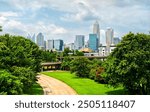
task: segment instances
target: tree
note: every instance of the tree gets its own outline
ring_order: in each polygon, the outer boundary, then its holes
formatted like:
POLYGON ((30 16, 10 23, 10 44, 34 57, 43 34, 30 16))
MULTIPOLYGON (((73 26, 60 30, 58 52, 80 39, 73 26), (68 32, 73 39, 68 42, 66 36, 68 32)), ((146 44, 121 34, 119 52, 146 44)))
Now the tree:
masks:
POLYGON ((23 86, 23 85, 20 80, 16 77, 12 75, 8 72, 4 70, 0 70, 0 92, 1 96, 3 94, 7 95, 5 94, 11 95, 15 95, 22 94, 23 90, 22 92, 23 86))
POLYGON ((42 51, 42 61, 45 62, 55 62, 57 57, 57 53, 52 51, 51 52, 49 51, 42 51))
POLYGON ((10 36, 9 34, 5 34, 5 35, 0 36, 0 69, 4 69, 10 73, 10 74, 3 72, 0 74, 1 80, 3 84, 3 88, 9 86, 10 86, 8 89, 1 89, 2 94, 20 94, 24 92, 25 92, 25 90, 31 87, 35 81, 36 76, 36 72, 40 71, 41 62, 42 58, 41 55, 41 51, 37 45, 31 41, 20 36, 10 36), (19 83, 22 89, 21 91, 18 87, 19 83), (11 91, 11 89, 10 87, 12 87, 16 90, 11 91), (8 79, 7 78, 11 80, 6 81, 4 81, 8 79), (16 88, 15 86, 16 83, 16 88))
POLYGON ((30 67, 33 71, 37 72, 40 71, 41 56, 41 52, 36 44, 31 41, 20 36, 11 36, 7 34, 3 36, 0 36, 0 53, 1 51, 0 58, 1 68, 10 70, 13 66, 26 67, 30 67))
POLYGON ((63 52, 63 57, 68 56, 69 56, 69 53, 72 52, 68 49, 70 48, 65 48, 63 52))
POLYGON ((78 77, 89 77, 90 68, 89 63, 90 65, 90 60, 86 59, 88 58, 82 57, 79 57, 75 58, 75 59, 71 61, 71 68, 70 66, 71 73, 75 73, 78 77))
POLYGON ((61 65, 61 69, 66 70, 70 70, 71 62, 72 59, 69 57, 68 56, 64 57, 64 58, 61 65))
POLYGON ((129 33, 123 37, 123 39, 120 44, 117 45, 117 46, 112 53, 108 58, 105 65, 106 73, 107 73, 106 78, 109 82, 109 84, 116 87, 117 86, 121 84, 127 90, 129 94, 150 94, 150 51, 150 35, 142 34, 137 34, 129 33))

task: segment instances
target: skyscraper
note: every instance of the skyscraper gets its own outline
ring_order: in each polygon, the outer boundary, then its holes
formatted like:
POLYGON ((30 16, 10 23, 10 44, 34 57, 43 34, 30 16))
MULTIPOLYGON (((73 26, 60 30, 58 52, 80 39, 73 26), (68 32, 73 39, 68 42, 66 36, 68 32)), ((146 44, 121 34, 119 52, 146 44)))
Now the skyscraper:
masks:
POLYGON ((30 34, 28 34, 27 39, 29 39, 33 42, 35 43, 35 33, 32 37, 30 34))
POLYGON ((44 37, 42 33, 39 33, 37 36, 36 42, 37 44, 40 48, 44 48, 44 37))
POLYGON ((93 25, 93 34, 97 34, 98 42, 98 47, 100 44, 100 29, 98 21, 96 21, 93 25))
POLYGON ((63 40, 59 39, 55 40, 54 41, 54 48, 59 51, 63 51, 63 48, 64 44, 63 40))
POLYGON ((53 50, 54 46, 54 40, 47 40, 46 47, 47 50, 53 50))
POLYGON ((106 31, 106 45, 109 46, 112 44, 113 44, 113 42, 114 32, 112 28, 108 28, 106 31))
POLYGON ((84 43, 85 37, 84 35, 76 35, 75 42, 75 49, 78 50, 84 47, 84 43))
POLYGON ((96 52, 98 49, 98 40, 97 36, 99 35, 95 34, 89 34, 89 48, 96 52))

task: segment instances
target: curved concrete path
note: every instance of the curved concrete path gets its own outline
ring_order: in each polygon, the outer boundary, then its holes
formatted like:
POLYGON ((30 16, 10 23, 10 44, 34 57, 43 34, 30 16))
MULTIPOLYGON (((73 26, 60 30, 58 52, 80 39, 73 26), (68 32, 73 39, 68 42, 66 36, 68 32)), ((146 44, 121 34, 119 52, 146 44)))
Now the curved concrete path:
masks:
POLYGON ((77 95, 76 91, 74 90, 69 86, 63 82, 54 78, 41 74, 37 76, 38 80, 38 82, 41 86, 43 88, 44 94, 45 95, 77 95))

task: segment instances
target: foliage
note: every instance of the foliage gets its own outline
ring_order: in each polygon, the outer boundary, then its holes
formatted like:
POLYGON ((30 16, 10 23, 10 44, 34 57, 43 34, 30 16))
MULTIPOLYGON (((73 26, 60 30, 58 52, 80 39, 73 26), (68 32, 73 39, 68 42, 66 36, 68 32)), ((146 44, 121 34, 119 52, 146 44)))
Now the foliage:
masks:
POLYGON ((72 59, 69 57, 68 56, 64 57, 64 58, 61 65, 61 69, 64 70, 70 70, 71 62, 72 59))
POLYGON ((65 48, 63 52, 63 57, 68 56, 69 56, 69 53, 72 52, 68 49, 70 48, 65 48))
POLYGON ((11 95, 15 95, 22 94, 23 85, 19 79, 18 78, 18 77, 12 75, 6 71, 4 70, 0 70, 0 94, 3 95, 1 94, 6 95, 7 94, 11 95))
POLYGON ((16 66, 12 67, 12 75, 13 75, 17 77, 18 77, 18 78, 22 83, 24 86, 24 90, 23 88, 24 91, 29 88, 34 84, 36 76, 36 72, 35 74, 30 68, 21 67, 17 67, 16 66))
MULTIPOLYGON (((9 34, 5 34, 5 35, 0 36, 0 69, 4 69, 10 72, 11 75, 6 74, 8 73, 1 74, 1 76, 6 78, 9 77, 11 83, 14 83, 14 85, 11 85, 17 90, 12 92, 10 88, 9 88, 1 94, 5 94, 5 92, 7 92, 6 94, 21 94, 21 91, 23 92, 27 89, 31 87, 35 81, 36 72, 40 71, 41 63, 41 52, 42 52, 36 44, 31 41, 20 36, 10 36, 9 34), (18 86, 20 83, 20 87, 22 90, 19 89, 18 86), (16 88, 15 88, 15 82, 16 84, 16 88), (12 81, 13 80, 15 81, 12 81)), ((8 84, 9 86, 9 81, 5 81, 5 83, 6 87, 6 89, 8 84)))
POLYGON ((41 54, 41 52, 36 44, 27 39, 24 38, 19 36, 11 36, 7 34, 3 36, 0 36, 0 54, 0 66, 1 68, 10 70, 12 66, 26 67, 30 67, 34 72, 40 71, 41 54))
POLYGON ((89 78, 93 79, 98 82, 101 83, 106 83, 104 79, 101 74, 104 72, 104 68, 102 66, 102 61, 97 59, 95 59, 91 61, 90 68, 89 78))
POLYGON ((56 62, 57 54, 56 52, 50 51, 42 51, 42 61, 47 62, 56 62))
POLYGON ((73 56, 84 56, 84 53, 77 50, 75 50, 73 56))
POLYGON ((70 66, 71 73, 75 73, 77 76, 82 77, 89 77, 90 68, 89 63, 90 65, 90 62, 87 58, 83 57, 79 57, 75 58, 75 59, 71 61, 71 68, 70 66))
POLYGON ((120 44, 118 44, 116 49, 114 49, 114 50, 106 62, 105 66, 107 75, 106 74, 106 79, 108 80, 110 85, 115 86, 115 87, 121 84, 125 87, 124 88, 128 90, 129 94, 150 94, 150 68, 149 70, 150 64, 150 35, 142 34, 137 34, 129 33, 123 37, 123 39, 120 44))

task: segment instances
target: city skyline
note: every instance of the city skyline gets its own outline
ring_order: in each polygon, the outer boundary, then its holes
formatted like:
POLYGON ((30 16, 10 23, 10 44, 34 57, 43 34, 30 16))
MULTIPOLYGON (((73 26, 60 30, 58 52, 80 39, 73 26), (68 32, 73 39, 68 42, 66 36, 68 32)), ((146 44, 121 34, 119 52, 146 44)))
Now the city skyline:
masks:
POLYGON ((46 40, 55 39, 63 39, 65 43, 72 43, 76 35, 85 35, 86 41, 88 40, 88 36, 92 31, 92 26, 97 19, 99 23, 101 31, 100 36, 102 40, 105 39, 105 30, 109 27, 114 28, 114 37, 121 37, 125 34, 129 32, 129 31, 136 32, 148 33, 150 24, 149 20, 150 16, 150 5, 149 0, 131 0, 133 1, 127 0, 122 1, 118 0, 103 0, 99 1, 93 0, 62 0, 61 2, 53 0, 42 0, 44 1, 36 0, 30 2, 30 0, 0 0, 0 23, 3 27, 3 33, 8 33, 17 35, 21 35, 27 37, 28 34, 36 34, 36 35, 40 32, 42 32, 46 40))

